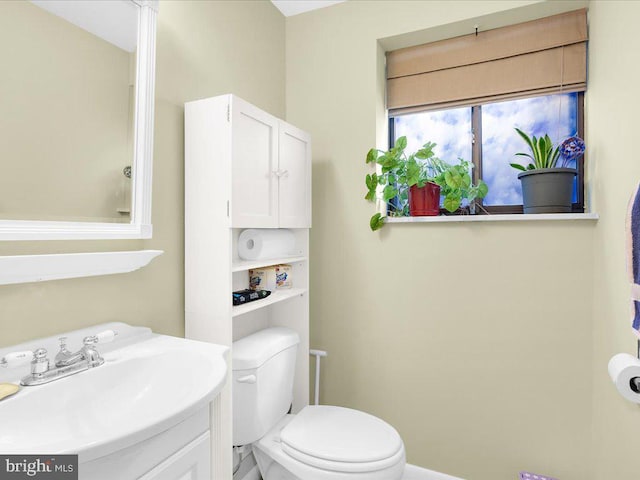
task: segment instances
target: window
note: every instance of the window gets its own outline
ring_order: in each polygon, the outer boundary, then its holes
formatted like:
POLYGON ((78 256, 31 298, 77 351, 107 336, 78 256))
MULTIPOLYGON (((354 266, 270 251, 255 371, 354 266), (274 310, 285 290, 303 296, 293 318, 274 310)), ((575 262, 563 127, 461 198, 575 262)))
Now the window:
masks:
MULTIPOLYGON (((407 152, 414 152, 427 141, 436 142, 435 155, 449 163, 457 163, 458 157, 474 164, 472 175, 475 185, 481 178, 488 186, 488 195, 483 199, 479 213, 522 213, 521 183, 509 162, 522 163, 515 153, 528 151, 528 147, 515 131, 514 126, 535 137, 548 134, 555 145, 573 135, 583 136, 584 93, 587 87, 587 10, 581 9, 526 22, 390 51, 386 55, 386 88, 391 144, 399 137, 406 136, 408 141, 407 152)), ((578 159, 577 171, 572 210, 576 212, 584 212, 583 161, 578 159)))
MULTIPOLYGON (((582 136, 584 93, 561 93, 464 107, 391 116, 389 120, 390 146, 401 136, 407 136, 407 151, 415 151, 427 141, 435 142, 437 146, 435 150, 437 156, 448 163, 454 163, 460 158, 472 161, 474 168, 473 177, 475 181, 482 179, 488 184, 489 192, 485 199, 479 202, 483 210, 492 213, 522 213, 522 202, 520 181, 517 177, 518 172, 508 164, 519 160, 513 155, 517 152, 527 152, 527 146, 515 132, 514 126, 536 136, 549 134, 555 145, 571 135, 582 136)), ((584 182, 583 161, 581 157, 576 164, 567 165, 578 169, 574 191, 573 212, 584 212, 584 182)))

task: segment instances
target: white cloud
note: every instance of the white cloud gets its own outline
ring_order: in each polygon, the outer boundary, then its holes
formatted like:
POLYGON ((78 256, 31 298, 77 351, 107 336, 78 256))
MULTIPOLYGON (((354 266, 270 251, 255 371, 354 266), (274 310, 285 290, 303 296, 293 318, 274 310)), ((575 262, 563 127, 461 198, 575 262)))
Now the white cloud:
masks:
MULTIPOLYGON (((485 200, 488 205, 516 205, 522 203, 520 182, 517 178, 518 171, 512 168, 509 163, 525 163, 526 157, 516 157, 515 152, 528 152, 526 145, 513 128, 517 127, 529 134, 538 136, 548 134, 554 143, 574 134, 577 123, 577 113, 576 94, 562 94, 512 101, 500 102, 482 106, 483 159, 483 178, 489 186, 489 194, 485 200)), ((405 135, 408 141, 407 152, 414 152, 428 141, 437 142, 436 156, 453 164, 459 157, 471 161, 472 138, 471 133, 471 108, 458 108, 436 112, 428 112, 398 117, 396 121, 396 138, 405 135)))
POLYGON ((435 149, 436 156, 450 163, 454 163, 460 158, 471 161, 471 108, 459 108, 435 112, 429 112, 404 116, 396 118, 396 138, 406 135, 408 141, 407 152, 414 152, 427 142, 434 142, 438 145, 435 149))

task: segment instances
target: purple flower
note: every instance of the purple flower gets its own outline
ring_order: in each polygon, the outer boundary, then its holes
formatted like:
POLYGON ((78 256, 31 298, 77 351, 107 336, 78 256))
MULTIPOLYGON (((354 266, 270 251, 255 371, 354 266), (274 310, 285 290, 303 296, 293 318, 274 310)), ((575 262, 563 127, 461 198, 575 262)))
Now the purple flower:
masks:
POLYGON ((576 136, 572 136, 563 141, 560 147, 560 152, 562 156, 567 162, 578 158, 584 153, 586 148, 584 140, 576 136))

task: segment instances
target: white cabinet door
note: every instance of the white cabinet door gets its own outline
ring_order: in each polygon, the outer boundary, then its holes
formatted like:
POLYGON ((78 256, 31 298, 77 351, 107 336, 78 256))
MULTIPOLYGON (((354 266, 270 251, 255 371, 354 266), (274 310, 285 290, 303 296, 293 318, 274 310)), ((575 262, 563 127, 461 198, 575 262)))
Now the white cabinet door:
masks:
POLYGON ((137 479, 139 480, 210 480, 211 465, 210 435, 208 430, 193 441, 158 465, 150 471, 137 479))
POLYGON ((237 97, 233 97, 231 105, 232 145, 231 159, 232 165, 232 187, 231 212, 232 226, 238 228, 273 228, 278 226, 278 119, 237 97))
POLYGON ((311 140, 309 134, 285 122, 280 121, 279 138, 279 166, 278 170, 279 184, 279 226, 285 228, 309 228, 311 224, 311 140))

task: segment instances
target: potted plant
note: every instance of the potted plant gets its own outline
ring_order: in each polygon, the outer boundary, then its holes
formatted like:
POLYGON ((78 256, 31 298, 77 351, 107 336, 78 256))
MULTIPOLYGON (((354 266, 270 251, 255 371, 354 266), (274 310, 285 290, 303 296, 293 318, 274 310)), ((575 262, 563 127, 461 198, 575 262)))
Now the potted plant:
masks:
MULTIPOLYGON (((366 164, 375 163, 381 166, 380 174, 375 172, 366 176, 367 193, 364 198, 375 202, 378 187, 382 186, 382 198, 385 203, 390 203, 390 215, 395 216, 439 215, 440 187, 434 183, 430 182, 429 167, 435 144, 429 142, 414 154, 407 155, 405 151, 407 144, 406 136, 397 139, 394 147, 385 152, 374 148, 370 149, 366 158, 366 164)), ((370 226, 372 230, 377 230, 384 225, 384 216, 377 212, 370 220, 370 226)))
POLYGON ((432 174, 434 161, 438 161, 433 150, 436 144, 432 142, 426 142, 423 147, 414 154, 409 156, 407 163, 407 184, 409 187, 408 195, 409 211, 410 216, 437 216, 440 212, 440 204, 441 188, 439 184, 435 182, 432 174))
MULTIPOLYGON (((435 216, 440 214, 440 197, 443 196, 443 207, 450 212, 456 212, 466 198, 472 211, 476 199, 484 198, 489 190, 487 186, 481 179, 476 186, 472 184, 470 173, 471 164, 461 159, 457 165, 448 164, 436 157, 434 151, 436 144, 428 141, 414 154, 406 155, 407 140, 404 136, 397 139, 395 147, 385 152, 373 148, 367 153, 366 163, 375 163, 381 166, 381 173, 366 174, 367 193, 364 198, 375 202, 378 186, 382 187, 382 200, 390 205, 390 216, 435 216)), ((377 213, 370 218, 370 228, 375 231, 384 225, 384 215, 377 213)))
POLYGON ((573 179, 577 173, 576 169, 567 167, 571 161, 580 157, 585 152, 585 145, 583 140, 576 136, 567 138, 562 144, 555 147, 548 135, 538 138, 528 135, 516 127, 516 132, 527 144, 531 153, 518 152, 514 155, 528 157, 531 162, 526 166, 516 163, 509 163, 514 168, 521 171, 518 176, 522 183, 523 206, 525 214, 532 213, 570 213, 572 208, 573 179), (558 161, 562 157, 562 163, 558 167, 558 161))

